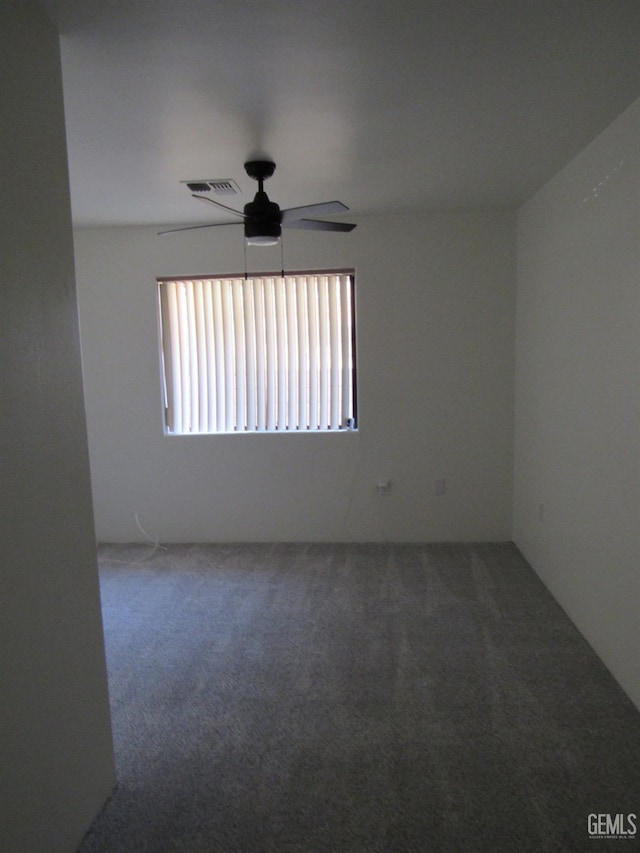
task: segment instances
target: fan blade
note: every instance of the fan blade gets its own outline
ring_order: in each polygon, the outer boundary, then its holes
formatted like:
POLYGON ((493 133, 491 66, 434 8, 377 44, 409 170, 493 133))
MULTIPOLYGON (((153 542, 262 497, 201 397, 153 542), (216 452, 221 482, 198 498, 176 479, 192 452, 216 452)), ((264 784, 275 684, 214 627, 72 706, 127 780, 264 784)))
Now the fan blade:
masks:
POLYGON ((212 204, 225 210, 241 217, 244 219, 245 217, 244 213, 236 210, 212 199, 206 196, 192 194, 192 197, 212 204))
POLYGON ((225 222, 213 223, 201 225, 190 226, 165 230, 157 232, 158 236, 170 233, 173 233, 183 231, 187 231, 206 228, 224 226, 242 224, 234 221, 232 222, 225 222))
POLYGON ((288 222, 282 222, 283 227, 290 228, 321 231, 350 232, 357 226, 355 224, 307 219, 299 219, 288 222))
POLYGON ((294 208, 286 209, 282 211, 282 224, 287 224, 291 221, 298 220, 308 216, 323 215, 323 216, 341 213, 350 209, 339 201, 328 202, 302 206, 294 208))

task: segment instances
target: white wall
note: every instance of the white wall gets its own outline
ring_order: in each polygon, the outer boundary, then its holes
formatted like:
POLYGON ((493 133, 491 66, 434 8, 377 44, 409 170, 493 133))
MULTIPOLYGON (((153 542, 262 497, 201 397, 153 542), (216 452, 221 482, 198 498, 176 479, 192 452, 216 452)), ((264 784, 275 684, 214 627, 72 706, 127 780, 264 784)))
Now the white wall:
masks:
POLYGON ((32 1, 0 3, 0 76, 2 217, 0 223, 0 394, 0 541, 2 549, 0 572, 0 671, 2 675, 0 711, 0 850, 12 853, 71 853, 114 785, 114 772, 98 590, 73 267, 73 253, 57 33, 32 1))
MULTIPOLYGON (((285 260, 287 268, 356 267, 357 274, 359 429, 358 433, 165 437, 162 431, 156 312, 156 276, 242 272, 243 264, 241 229, 232 227, 157 237, 154 229, 138 228, 77 230, 75 240, 90 453, 98 537, 104 541, 143 540, 134 518, 136 512, 150 535, 165 541, 387 540, 503 540, 511 537, 515 218, 501 213, 363 219, 349 236, 285 231, 285 260), (393 478, 393 495, 382 498, 375 493, 377 481, 393 478), (447 480, 447 495, 434 497, 434 480, 447 480)), ((250 249, 249 268, 278 270, 281 255, 277 249, 250 249)))
POLYGON ((640 100, 544 188, 518 214, 518 256, 514 538, 518 546, 636 704, 640 705, 640 621, 637 614, 640 589, 640 186, 640 100))

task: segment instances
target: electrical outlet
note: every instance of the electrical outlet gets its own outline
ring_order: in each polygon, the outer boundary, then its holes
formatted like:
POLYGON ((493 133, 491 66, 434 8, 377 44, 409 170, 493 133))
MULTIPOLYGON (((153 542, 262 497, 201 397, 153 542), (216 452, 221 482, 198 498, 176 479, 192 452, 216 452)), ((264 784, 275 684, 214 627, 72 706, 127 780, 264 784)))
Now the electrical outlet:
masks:
POLYGON ((378 494, 381 496, 387 496, 391 494, 392 490, 392 482, 390 479, 388 480, 378 482, 377 487, 378 494))
POLYGON ((444 496, 446 493, 446 479, 436 479, 434 485, 434 494, 437 496, 444 496))

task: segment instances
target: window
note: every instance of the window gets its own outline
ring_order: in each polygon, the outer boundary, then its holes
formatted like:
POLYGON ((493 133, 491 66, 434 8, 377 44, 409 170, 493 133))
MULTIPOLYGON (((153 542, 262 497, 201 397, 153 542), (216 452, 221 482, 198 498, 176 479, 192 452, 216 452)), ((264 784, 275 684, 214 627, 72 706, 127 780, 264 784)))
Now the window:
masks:
POLYGON ((334 431, 356 428, 355 312, 354 274, 342 271, 274 276, 158 280, 160 332, 164 386, 165 430, 170 434, 289 431, 334 431))

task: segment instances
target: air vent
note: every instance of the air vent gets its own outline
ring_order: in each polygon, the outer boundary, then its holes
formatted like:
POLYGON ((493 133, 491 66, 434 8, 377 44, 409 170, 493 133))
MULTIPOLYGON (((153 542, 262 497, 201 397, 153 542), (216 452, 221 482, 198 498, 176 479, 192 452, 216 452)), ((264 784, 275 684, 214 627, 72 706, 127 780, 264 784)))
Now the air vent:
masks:
POLYGON ((191 192, 200 193, 205 193, 210 192, 217 195, 234 195, 240 193, 239 187, 233 179, 195 179, 181 182, 185 184, 191 192))

